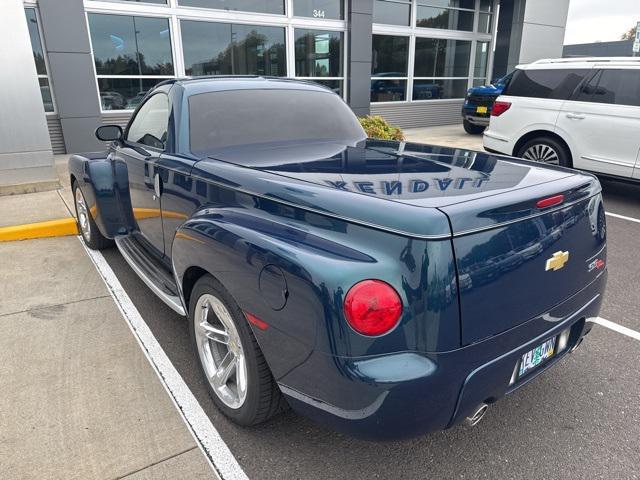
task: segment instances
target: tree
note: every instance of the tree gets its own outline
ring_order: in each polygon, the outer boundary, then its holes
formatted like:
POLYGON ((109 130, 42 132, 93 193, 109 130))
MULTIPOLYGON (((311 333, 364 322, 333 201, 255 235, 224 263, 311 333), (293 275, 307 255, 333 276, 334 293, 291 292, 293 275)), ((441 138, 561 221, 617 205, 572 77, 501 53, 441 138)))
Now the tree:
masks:
POLYGON ((635 40, 637 27, 633 27, 630 29, 621 36, 621 40, 635 40))

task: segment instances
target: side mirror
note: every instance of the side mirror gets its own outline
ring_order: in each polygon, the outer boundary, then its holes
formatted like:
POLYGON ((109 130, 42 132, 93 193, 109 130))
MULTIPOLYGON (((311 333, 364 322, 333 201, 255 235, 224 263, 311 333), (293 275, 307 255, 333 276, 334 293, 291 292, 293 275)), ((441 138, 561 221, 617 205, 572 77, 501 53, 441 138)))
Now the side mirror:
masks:
POLYGON ((104 125, 97 128, 95 132, 96 137, 100 140, 105 142, 118 140, 122 138, 123 133, 122 128, 118 125, 104 125))

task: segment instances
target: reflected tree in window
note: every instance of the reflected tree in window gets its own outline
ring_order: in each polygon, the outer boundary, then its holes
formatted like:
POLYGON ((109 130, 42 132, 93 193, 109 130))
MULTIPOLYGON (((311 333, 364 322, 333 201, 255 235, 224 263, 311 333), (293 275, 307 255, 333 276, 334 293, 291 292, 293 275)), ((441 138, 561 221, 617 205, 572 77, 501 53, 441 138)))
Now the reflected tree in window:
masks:
POLYGON ((174 71, 171 50, 171 45, 169 25, 166 19, 115 15, 90 14, 89 18, 94 59, 97 73, 103 75, 173 75, 174 71))
POLYGON ((185 70, 188 75, 206 75, 239 74, 279 76, 286 75, 284 29, 279 27, 269 27, 187 21, 182 21, 183 48, 185 59, 185 70))
POLYGON ((296 29, 295 34, 295 44, 296 76, 305 77, 338 77, 342 76, 342 33, 338 32, 296 29))

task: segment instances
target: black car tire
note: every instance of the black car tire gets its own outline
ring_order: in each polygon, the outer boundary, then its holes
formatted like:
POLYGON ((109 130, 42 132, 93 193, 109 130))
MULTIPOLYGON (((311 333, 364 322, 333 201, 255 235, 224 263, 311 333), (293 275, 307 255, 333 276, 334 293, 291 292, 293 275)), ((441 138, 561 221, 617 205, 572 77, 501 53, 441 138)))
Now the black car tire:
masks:
POLYGON ((114 243, 113 240, 109 239, 102 235, 92 216, 91 211, 88 207, 83 193, 75 180, 72 185, 72 190, 76 215, 76 222, 78 230, 84 242, 90 249, 97 250, 103 250, 112 247, 114 243), (78 203, 78 198, 80 197, 85 206, 86 223, 86 227, 84 230, 81 223, 80 210, 81 208, 78 203))
MULTIPOLYGON (((275 415, 289 408, 279 388, 274 379, 248 323, 242 311, 228 292, 216 279, 207 274, 200 278, 196 283, 190 296, 189 313, 189 326, 191 342, 198 365, 209 394, 213 401, 221 412, 235 423, 245 426, 249 426, 263 423, 275 415), (240 341, 246 367, 246 396, 242 404, 237 408, 232 408, 223 401, 214 390, 200 356, 198 340, 196 333, 196 321, 201 322, 199 315, 202 308, 197 307, 203 296, 214 297, 221 302, 230 316, 240 341)), ((217 314, 213 312, 213 316, 217 318, 217 314)))
POLYGON ((529 140, 522 145, 517 151, 515 156, 532 161, 537 161, 543 163, 556 164, 565 167, 572 168, 572 162, 570 153, 564 145, 554 138, 546 136, 541 136, 529 140), (550 162, 543 159, 545 152, 549 152, 548 149, 552 150, 554 155, 557 156, 557 164, 554 160, 550 162), (532 157, 536 157, 535 151, 541 152, 537 156, 541 158, 530 158, 532 157), (526 155, 528 151, 531 151, 530 155, 526 155))
POLYGON ((478 135, 483 133, 486 128, 485 126, 480 125, 476 125, 466 120, 463 120, 463 127, 465 131, 469 134, 474 135, 478 135))

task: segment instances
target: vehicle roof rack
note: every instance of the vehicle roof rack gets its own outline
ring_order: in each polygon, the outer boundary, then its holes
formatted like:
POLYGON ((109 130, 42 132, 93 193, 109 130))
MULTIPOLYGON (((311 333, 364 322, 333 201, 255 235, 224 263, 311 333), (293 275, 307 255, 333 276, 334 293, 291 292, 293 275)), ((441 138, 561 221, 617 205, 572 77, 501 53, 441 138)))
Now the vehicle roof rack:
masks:
POLYGON ((640 57, 571 57, 569 58, 541 59, 531 63, 528 65, 550 64, 573 63, 627 63, 631 62, 636 63, 640 62, 640 57))

